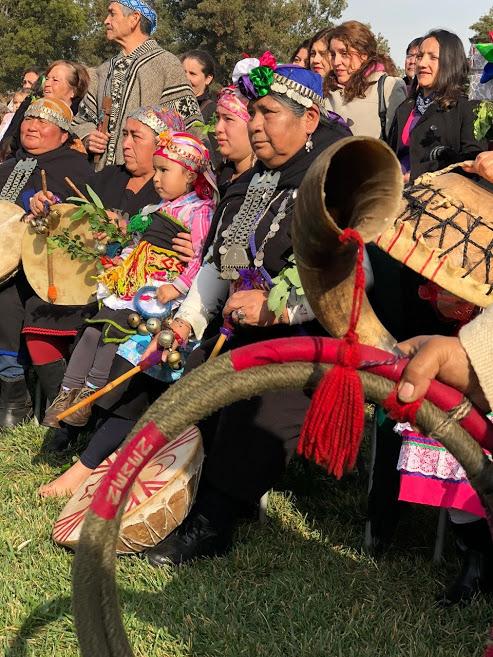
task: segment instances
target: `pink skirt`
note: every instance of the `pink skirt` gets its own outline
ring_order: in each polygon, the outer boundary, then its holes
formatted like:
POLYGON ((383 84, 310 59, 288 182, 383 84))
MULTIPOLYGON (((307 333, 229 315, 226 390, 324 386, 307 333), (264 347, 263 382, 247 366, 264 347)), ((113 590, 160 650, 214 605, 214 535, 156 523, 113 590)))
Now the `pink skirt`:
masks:
MULTIPOLYGON (((401 474, 399 500, 419 504, 463 510, 481 517, 486 515, 480 499, 468 480, 465 471, 455 458, 437 441, 409 431, 402 432, 403 441, 397 468, 401 474)), ((490 455, 486 450, 485 454, 490 455)))

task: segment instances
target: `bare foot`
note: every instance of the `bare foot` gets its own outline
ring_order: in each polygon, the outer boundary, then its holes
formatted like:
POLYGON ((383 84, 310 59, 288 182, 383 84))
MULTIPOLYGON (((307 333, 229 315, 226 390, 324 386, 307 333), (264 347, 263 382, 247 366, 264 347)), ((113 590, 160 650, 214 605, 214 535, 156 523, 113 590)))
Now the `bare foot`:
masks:
POLYGON ((42 498, 51 497, 59 497, 72 495, 91 474, 93 470, 83 465, 79 460, 67 470, 67 471, 51 482, 40 487, 38 493, 42 498))

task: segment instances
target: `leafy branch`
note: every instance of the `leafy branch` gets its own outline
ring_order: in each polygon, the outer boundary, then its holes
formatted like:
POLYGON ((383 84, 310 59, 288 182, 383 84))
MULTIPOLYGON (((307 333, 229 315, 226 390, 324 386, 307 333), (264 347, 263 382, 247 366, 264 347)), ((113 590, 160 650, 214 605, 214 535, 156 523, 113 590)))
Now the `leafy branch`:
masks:
POLYGON ((267 300, 269 310, 275 314, 276 318, 280 317, 286 307, 290 295, 293 290, 298 298, 303 296, 304 292, 293 254, 288 259, 289 264, 281 270, 277 277, 272 279, 274 284, 269 292, 268 301, 267 300))
POLYGON ((474 133, 475 139, 480 140, 485 138, 489 139, 493 138, 493 101, 482 101, 475 109, 476 117, 474 124, 474 133))

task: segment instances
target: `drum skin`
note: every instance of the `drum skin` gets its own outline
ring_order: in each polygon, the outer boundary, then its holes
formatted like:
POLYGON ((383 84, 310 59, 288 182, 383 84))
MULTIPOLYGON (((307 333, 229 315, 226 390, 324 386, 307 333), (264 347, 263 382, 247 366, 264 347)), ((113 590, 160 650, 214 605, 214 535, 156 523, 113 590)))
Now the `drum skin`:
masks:
POLYGON ((0 283, 7 281, 10 277, 14 275, 18 268, 21 260, 21 248, 23 236, 27 228, 27 224, 21 221, 25 213, 21 207, 15 204, 5 200, 0 200, 0 223, 2 238, 0 245, 0 283))
POLYGON ((425 175, 416 181, 415 185, 405 189, 403 202, 397 220, 376 239, 375 243, 383 250, 396 259, 449 292, 478 306, 485 307, 493 302, 493 269, 490 262, 493 239, 493 194, 464 176, 452 172, 441 175, 432 174, 429 181, 425 175))
MULTIPOLYGON (((192 426, 181 435, 172 445, 163 447, 139 474, 131 489, 126 502, 116 550, 118 554, 127 554, 138 553, 155 545, 172 532, 186 517, 193 503, 199 480, 203 456, 202 442, 199 430, 192 426)), ((56 543, 74 549, 78 542, 86 512, 89 508, 96 490, 118 455, 118 450, 104 461, 75 493, 64 508, 53 528, 52 537, 56 543)))
MULTIPOLYGON (((84 305, 95 300, 96 286, 95 278, 99 274, 96 267, 97 259, 86 261, 74 259, 62 248, 57 248, 52 251, 54 282, 57 292, 56 305, 84 305)), ((22 245, 22 263, 27 278, 31 286, 40 298, 48 303, 48 260, 47 239, 45 235, 40 235, 29 225, 23 236, 22 245)), ((76 221, 71 221, 71 216, 78 210, 77 206, 70 204, 59 204, 51 207, 52 211, 57 211, 61 214, 58 219, 50 219, 50 235, 55 236, 67 230, 71 237, 78 235, 89 249, 94 249, 95 241, 86 217, 76 221)))

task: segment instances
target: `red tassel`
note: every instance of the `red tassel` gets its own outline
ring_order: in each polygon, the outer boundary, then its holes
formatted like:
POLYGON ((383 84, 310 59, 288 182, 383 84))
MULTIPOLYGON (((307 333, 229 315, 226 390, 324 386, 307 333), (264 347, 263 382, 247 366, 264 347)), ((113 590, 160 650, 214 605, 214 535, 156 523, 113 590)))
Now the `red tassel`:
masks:
POLYGON ((341 242, 356 241, 358 245, 358 251, 352 309, 349 327, 339 351, 337 364, 325 374, 315 392, 303 425, 298 446, 298 453, 312 459, 317 463, 339 478, 354 467, 364 431, 364 396, 363 387, 356 370, 359 364, 359 350, 356 329, 364 296, 365 280, 363 265, 364 245, 358 232, 352 229, 346 229, 339 238, 341 242))
POLYGON ((50 302, 53 303, 56 301, 58 295, 56 286, 54 285, 49 285, 47 295, 50 302))
POLYGON ((416 425, 416 415, 422 405, 423 399, 419 399, 414 402, 408 403, 404 403, 399 400, 397 386, 391 392, 386 399, 382 402, 382 406, 386 409, 390 418, 398 422, 407 422, 413 425, 416 425))

